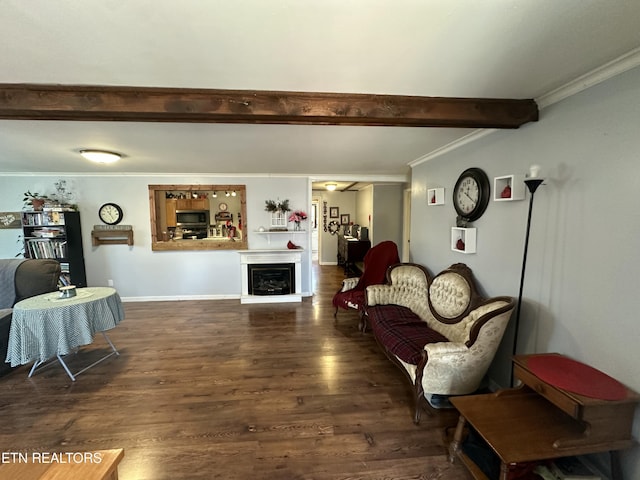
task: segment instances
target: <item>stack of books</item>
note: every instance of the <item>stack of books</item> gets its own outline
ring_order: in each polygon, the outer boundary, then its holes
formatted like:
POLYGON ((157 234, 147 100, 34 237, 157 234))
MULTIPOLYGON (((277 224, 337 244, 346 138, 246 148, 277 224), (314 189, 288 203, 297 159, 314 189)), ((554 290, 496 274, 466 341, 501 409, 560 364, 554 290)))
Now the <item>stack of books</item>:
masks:
POLYGON ((585 458, 581 457, 564 457, 555 460, 547 465, 537 465, 534 472, 545 480, 609 480, 609 477, 605 475, 592 463, 585 458))

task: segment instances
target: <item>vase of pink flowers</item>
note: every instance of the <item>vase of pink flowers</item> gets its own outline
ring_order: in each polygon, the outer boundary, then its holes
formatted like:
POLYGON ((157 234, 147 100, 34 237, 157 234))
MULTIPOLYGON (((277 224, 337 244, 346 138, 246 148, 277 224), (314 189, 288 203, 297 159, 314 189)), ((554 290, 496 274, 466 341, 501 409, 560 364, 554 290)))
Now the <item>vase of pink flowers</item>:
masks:
POLYGON ((300 224, 301 222, 302 221, 307 219, 307 215, 304 211, 298 210, 294 210, 290 215, 288 219, 290 222, 294 222, 294 230, 297 231, 301 230, 300 224))

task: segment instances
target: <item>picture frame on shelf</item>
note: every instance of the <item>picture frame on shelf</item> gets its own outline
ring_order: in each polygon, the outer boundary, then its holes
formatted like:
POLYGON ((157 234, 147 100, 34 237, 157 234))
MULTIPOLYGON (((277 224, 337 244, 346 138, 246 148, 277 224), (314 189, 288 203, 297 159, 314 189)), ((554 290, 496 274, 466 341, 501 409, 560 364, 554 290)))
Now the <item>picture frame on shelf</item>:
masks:
POLYGON ((340 224, 343 225, 348 225, 350 222, 350 214, 341 214, 340 217, 340 224))
POLYGON ((332 218, 338 218, 339 216, 339 207, 330 207, 329 210, 329 217, 332 218))

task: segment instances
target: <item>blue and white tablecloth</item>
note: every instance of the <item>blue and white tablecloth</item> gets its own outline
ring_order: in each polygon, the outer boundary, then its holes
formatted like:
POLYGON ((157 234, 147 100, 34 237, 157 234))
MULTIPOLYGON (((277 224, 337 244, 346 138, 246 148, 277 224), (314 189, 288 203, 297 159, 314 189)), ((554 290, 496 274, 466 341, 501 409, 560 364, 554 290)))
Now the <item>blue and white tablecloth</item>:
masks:
POLYGON ((29 298, 19 302, 14 306, 6 361, 15 366, 26 364, 38 360, 43 362, 57 355, 66 355, 81 346, 91 344, 95 333, 113 329, 124 317, 124 310, 119 296, 116 290, 110 287, 89 287, 77 289, 76 297, 62 299, 57 291, 29 298))

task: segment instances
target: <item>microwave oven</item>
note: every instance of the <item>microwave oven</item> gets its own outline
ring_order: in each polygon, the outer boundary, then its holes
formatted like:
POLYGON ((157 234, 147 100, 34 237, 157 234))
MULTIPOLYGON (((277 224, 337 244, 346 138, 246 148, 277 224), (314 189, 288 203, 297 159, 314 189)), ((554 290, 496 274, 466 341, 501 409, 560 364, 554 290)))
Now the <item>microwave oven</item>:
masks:
POLYGON ((209 227, 209 210, 176 210, 176 225, 183 227, 209 227))

